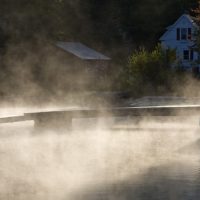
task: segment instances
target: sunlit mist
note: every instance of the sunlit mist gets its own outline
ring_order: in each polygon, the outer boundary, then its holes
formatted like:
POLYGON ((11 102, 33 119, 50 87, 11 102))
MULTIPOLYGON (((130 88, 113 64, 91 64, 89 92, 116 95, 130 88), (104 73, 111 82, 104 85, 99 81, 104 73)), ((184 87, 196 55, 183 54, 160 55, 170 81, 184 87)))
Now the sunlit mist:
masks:
MULTIPOLYGON (((158 175, 148 174, 151 169, 156 168, 161 169, 167 167, 165 176, 171 179, 188 179, 195 182, 195 175, 190 171, 192 167, 197 165, 198 161, 197 155, 200 149, 194 145, 199 139, 199 131, 198 116, 179 123, 174 120, 166 122, 153 118, 145 118, 136 123, 133 118, 121 118, 81 119, 73 121, 73 130, 70 131, 66 130, 38 132, 34 131, 34 125, 33 121, 21 122, 6 124, 1 124, 0 135, 0 171, 1 175, 0 190, 0 195, 1 199, 9 200, 42 199, 114 199, 128 199, 124 193, 123 189, 130 185, 126 194, 130 193, 132 198, 142 198, 135 190, 140 184, 145 188, 147 183, 146 176, 154 180, 158 175), (175 167, 169 168, 175 164, 183 167, 178 171, 175 167)), ((170 193, 174 193, 173 188, 167 187, 170 193)), ((3 115, 9 115, 9 113, 2 110, 3 115)), ((17 109, 15 114, 20 114, 20 109, 17 109)), ((22 113, 28 109, 21 109, 22 113)), ((11 114, 15 113, 10 110, 11 114)))

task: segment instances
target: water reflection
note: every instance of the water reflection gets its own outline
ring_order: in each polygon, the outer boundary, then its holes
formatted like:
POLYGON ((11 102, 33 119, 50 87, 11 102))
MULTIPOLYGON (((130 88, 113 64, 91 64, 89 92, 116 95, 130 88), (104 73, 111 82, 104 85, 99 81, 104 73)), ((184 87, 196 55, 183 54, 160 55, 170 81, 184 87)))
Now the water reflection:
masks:
POLYGON ((75 195, 73 199, 92 200, 131 200, 133 199, 142 200, 199 200, 200 198, 200 173, 199 175, 200 164, 199 162, 191 164, 187 163, 177 162, 172 164, 156 167, 152 167, 148 169, 148 171, 139 177, 130 177, 123 181, 110 184, 96 185, 90 186, 90 189, 86 189, 80 193, 75 195))

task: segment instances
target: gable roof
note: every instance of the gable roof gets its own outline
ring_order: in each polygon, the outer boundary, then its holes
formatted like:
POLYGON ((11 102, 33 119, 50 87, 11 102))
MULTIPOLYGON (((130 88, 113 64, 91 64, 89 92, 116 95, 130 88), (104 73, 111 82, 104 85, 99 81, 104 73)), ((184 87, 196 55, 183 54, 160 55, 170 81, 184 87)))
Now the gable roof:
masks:
POLYGON ((72 54, 83 60, 110 60, 112 59, 90 48, 86 46, 81 43, 75 42, 58 42, 57 41, 56 46, 62 49, 67 52, 72 54))
POLYGON ((185 18, 196 28, 198 28, 198 26, 195 21, 195 20, 196 19, 191 16, 187 14, 184 14, 182 15, 176 20, 174 24, 171 25, 166 28, 168 30, 160 37, 159 41, 160 39, 160 41, 164 39, 173 28, 184 18, 185 18))

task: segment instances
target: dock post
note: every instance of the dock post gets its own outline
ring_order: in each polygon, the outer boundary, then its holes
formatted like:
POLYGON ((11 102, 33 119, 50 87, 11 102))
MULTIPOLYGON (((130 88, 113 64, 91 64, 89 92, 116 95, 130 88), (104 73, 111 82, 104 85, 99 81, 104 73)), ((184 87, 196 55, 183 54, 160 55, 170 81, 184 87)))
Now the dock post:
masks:
POLYGON ((57 116, 57 117, 45 115, 46 116, 42 115, 44 116, 38 116, 34 118, 34 127, 35 131, 54 131, 67 130, 71 130, 72 128, 72 117, 63 117, 57 116))

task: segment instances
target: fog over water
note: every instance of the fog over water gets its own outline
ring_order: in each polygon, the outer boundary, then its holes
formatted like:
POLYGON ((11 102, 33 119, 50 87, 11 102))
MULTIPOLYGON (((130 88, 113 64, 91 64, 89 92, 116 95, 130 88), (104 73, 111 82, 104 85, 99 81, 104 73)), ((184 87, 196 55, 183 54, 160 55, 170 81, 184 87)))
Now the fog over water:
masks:
MULTIPOLYGON (((183 199, 199 199, 200 195, 200 161, 199 157, 200 149, 200 133, 198 121, 199 117, 195 117, 182 121, 161 122, 155 119, 144 119, 140 123, 134 124, 134 120, 130 118, 106 119, 97 120, 93 119, 87 120, 76 120, 73 123, 74 130, 70 131, 65 130, 59 131, 35 132, 32 121, 4 124, 0 124, 0 199, 9 200, 15 200, 36 199, 41 200, 45 199, 72 200, 78 199, 85 200, 98 200, 151 199, 170 199, 174 200, 183 199), (106 129, 111 125, 116 128, 112 129, 106 129)), ((17 115, 26 111, 26 109, 1 109, 1 116, 17 115)))

